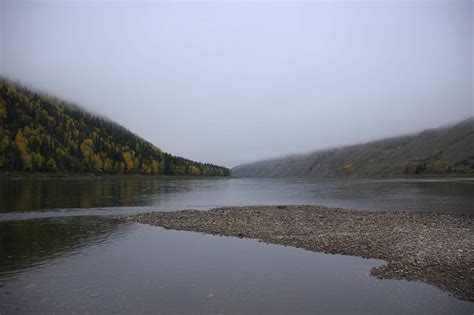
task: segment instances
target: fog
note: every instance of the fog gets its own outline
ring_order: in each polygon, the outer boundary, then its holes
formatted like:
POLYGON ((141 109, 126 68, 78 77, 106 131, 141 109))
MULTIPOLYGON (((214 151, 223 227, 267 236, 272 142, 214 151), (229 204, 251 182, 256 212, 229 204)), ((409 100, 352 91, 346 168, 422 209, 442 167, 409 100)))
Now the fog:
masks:
POLYGON ((279 2, 259 1, 189 2, 119 2, 103 1, 79 2, 2 0, 0 7, 0 70, 3 75, 37 89, 77 103, 94 112, 109 117, 168 152, 196 160, 231 166, 264 158, 371 140, 393 135, 404 134, 457 121, 473 115, 473 1, 393 1, 279 2))

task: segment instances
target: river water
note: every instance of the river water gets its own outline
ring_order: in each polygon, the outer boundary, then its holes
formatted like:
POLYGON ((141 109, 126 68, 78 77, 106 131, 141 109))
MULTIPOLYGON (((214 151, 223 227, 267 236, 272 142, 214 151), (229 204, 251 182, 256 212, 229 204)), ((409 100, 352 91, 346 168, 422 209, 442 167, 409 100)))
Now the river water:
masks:
POLYGON ((444 314, 473 314, 474 304, 459 300, 432 286, 416 282, 376 279, 368 274, 372 267, 382 265, 382 261, 346 256, 321 254, 283 246, 263 244, 258 241, 171 230, 134 223, 124 223, 113 219, 113 214, 120 214, 193 208, 203 210, 217 206, 267 204, 317 204, 349 208, 388 211, 426 211, 452 213, 473 213, 474 195, 474 180, 458 178, 432 179, 323 180, 307 179, 239 179, 235 178, 193 179, 111 177, 107 178, 41 179, 0 179, 0 314, 39 313, 220 313, 311 313, 392 314, 415 313, 444 314))

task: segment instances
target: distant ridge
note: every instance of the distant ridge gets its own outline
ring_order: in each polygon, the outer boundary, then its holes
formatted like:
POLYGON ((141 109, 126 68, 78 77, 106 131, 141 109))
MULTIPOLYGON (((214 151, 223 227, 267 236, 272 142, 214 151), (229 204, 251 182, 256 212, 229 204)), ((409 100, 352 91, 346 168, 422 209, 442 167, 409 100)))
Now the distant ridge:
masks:
POLYGON ((414 174, 474 174, 474 116, 455 124, 447 127, 426 130, 416 134, 390 138, 359 144, 337 148, 321 150, 306 154, 293 155, 236 166, 231 169, 232 176, 243 177, 331 177, 354 176, 376 176, 414 174))
POLYGON ((47 95, 40 94, 0 77, 0 170, 7 171, 87 173, 130 174, 229 176, 229 169, 207 163, 196 162, 167 153, 118 124, 109 120, 90 113, 78 106, 47 95))

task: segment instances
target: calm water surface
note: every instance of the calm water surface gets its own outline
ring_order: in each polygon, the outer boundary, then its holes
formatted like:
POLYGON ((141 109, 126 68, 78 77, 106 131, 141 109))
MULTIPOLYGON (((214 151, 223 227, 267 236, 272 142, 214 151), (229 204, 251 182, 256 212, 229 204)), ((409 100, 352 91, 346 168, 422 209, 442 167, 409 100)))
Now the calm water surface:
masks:
POLYGON ((0 180, 0 314, 37 313, 188 313, 193 312, 214 313, 219 312, 395 314, 411 313, 442 314, 473 314, 474 303, 461 301, 434 287, 417 282, 381 280, 369 276, 370 269, 384 262, 345 256, 320 254, 283 246, 263 244, 258 241, 206 235, 191 232, 169 231, 157 227, 119 222, 109 215, 147 211, 190 208, 201 209, 229 205, 270 204, 319 204, 360 209, 446 212, 451 213, 472 213, 474 201, 474 181, 467 179, 365 180, 257 179, 186 179, 108 178, 90 179, 0 180))
MULTIPOLYGON (((240 179, 230 178, 208 179, 154 179, 150 177, 136 178, 111 177, 102 179, 25 179, 0 179, 0 219, 45 216, 44 212, 52 210, 74 215, 109 214, 190 208, 201 209, 232 205, 277 204, 317 204, 350 208, 376 210, 429 211, 455 213, 469 213, 473 212, 474 188, 474 178, 416 179, 341 180, 293 179, 240 179)), ((53 216, 61 215, 56 212, 53 216)))

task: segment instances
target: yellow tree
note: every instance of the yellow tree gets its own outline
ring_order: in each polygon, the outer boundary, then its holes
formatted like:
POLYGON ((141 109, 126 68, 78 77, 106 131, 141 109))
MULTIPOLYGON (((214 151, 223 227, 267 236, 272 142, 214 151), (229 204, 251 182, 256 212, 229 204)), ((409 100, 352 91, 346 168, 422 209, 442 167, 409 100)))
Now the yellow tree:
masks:
POLYGON ((107 157, 104 162, 104 164, 103 168, 104 172, 111 173, 113 173, 114 169, 113 166, 113 162, 111 158, 107 157))
POLYGON ((159 170, 159 166, 157 161, 156 160, 152 160, 151 165, 151 171, 153 174, 157 174, 159 170))
POLYGON ((195 166, 194 165, 190 165, 189 168, 189 174, 192 175, 200 175, 199 173, 199 169, 195 166))
POLYGON ((37 152, 33 152, 32 155, 33 166, 35 170, 42 170, 44 161, 45 161, 44 157, 39 153, 37 152))
POLYGON ((82 153, 84 157, 87 161, 90 161, 94 153, 93 148, 93 140, 91 139, 85 139, 81 145, 80 146, 82 153))
POLYGON ((50 158, 49 158, 47 162, 47 169, 50 171, 54 172, 58 170, 57 165, 54 159, 50 158))
POLYGON ((350 164, 346 164, 348 165, 344 165, 343 170, 346 175, 348 175, 352 174, 353 170, 352 165, 350 164))
POLYGON ((125 164, 127 172, 133 169, 134 165, 134 160, 133 162, 132 156, 130 152, 124 152, 123 155, 123 157, 125 164))
POLYGON ((101 158, 99 154, 94 154, 91 159, 91 163, 94 169, 98 172, 102 172, 103 167, 103 163, 101 158))
POLYGON ((30 154, 28 154, 28 140, 24 137, 22 132, 18 131, 15 137, 15 143, 17 148, 20 153, 20 155, 23 165, 23 169, 27 170, 31 170, 32 168, 32 159, 30 154))
POLYGON ((141 168, 143 173, 148 174, 152 173, 151 172, 151 168, 147 163, 143 162, 142 163, 141 168))

